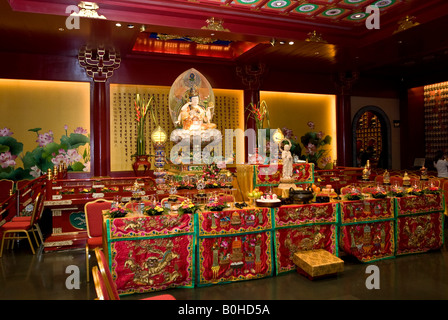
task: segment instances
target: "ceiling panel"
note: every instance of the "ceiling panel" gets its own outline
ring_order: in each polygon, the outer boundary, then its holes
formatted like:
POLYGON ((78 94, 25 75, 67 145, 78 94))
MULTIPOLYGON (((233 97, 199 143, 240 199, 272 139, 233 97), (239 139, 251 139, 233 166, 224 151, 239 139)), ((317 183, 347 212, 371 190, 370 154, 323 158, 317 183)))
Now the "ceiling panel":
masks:
MULTIPOLYGON (((71 55, 76 54, 80 45, 93 41, 106 41, 120 50, 123 56, 137 53, 150 57, 164 54, 177 55, 179 59, 186 59, 195 52, 191 43, 182 55, 175 52, 152 51, 142 46, 152 33, 161 33, 205 37, 210 36, 211 31, 203 29, 208 18, 222 19, 223 25, 229 32, 219 31, 214 33, 217 39, 229 41, 235 51, 218 57, 236 63, 250 63, 254 61, 266 61, 273 66, 301 70, 314 70, 318 72, 329 72, 358 68, 362 71, 397 72, 401 65, 406 67, 407 72, 420 61, 429 61, 434 54, 442 60, 447 49, 445 38, 440 36, 440 30, 445 30, 448 12, 448 1, 444 0, 225 0, 98 0, 98 12, 106 16, 108 20, 98 21, 83 18, 80 30, 59 31, 67 19, 66 7, 77 2, 70 0, 0 0, 0 51, 22 51, 71 55), (367 18, 366 9, 370 5, 377 5, 381 11, 381 29, 369 31, 364 24, 367 18), (420 25, 399 34, 394 34, 399 22, 407 15, 415 16, 420 25), (319 43, 306 41, 314 30, 326 41, 319 43), (135 24, 135 29, 127 29, 126 24, 135 24), (123 26, 117 29, 115 22, 121 22, 123 26), (147 29, 143 34, 139 29, 142 25, 147 29), (292 46, 286 43, 291 40, 295 42, 292 46), (422 38, 426 44, 421 46, 422 38)), ((153 41, 152 46, 163 47, 160 43, 153 41)), ((208 55, 208 59, 213 61, 213 55, 208 55)))

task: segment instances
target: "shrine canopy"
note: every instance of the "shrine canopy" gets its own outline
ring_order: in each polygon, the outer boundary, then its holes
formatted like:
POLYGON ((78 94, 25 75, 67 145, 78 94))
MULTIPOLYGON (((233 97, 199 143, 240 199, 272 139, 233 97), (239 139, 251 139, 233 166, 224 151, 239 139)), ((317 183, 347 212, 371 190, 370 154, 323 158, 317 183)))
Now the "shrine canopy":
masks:
POLYGON ((215 104, 215 98, 213 90, 209 82, 200 72, 193 68, 192 67, 178 76, 172 85, 169 94, 169 107, 171 119, 175 125, 182 107, 186 103, 188 102, 190 97, 189 94, 191 89, 196 90, 199 94, 199 104, 206 110, 209 115, 209 121, 213 119, 215 104))

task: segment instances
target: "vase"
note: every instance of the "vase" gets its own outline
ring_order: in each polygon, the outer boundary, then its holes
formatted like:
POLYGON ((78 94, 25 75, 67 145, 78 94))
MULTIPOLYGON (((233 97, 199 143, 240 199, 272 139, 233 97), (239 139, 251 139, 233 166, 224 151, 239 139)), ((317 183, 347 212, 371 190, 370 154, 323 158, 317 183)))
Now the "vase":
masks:
POLYGON ((150 168, 151 167, 151 163, 148 160, 149 155, 136 155, 135 158, 135 160, 132 166, 133 166, 134 174, 137 176, 142 175, 140 176, 145 176, 150 168), (142 165, 143 168, 144 169, 139 171, 139 169, 142 165))

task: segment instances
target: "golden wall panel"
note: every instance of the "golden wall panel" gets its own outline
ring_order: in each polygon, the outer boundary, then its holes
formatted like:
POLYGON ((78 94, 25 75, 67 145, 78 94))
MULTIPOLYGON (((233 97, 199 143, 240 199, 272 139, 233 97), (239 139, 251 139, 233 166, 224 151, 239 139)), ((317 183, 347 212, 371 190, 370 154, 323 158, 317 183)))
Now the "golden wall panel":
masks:
MULTIPOLYGON (((128 171, 132 170, 132 164, 133 160, 131 156, 136 153, 136 144, 137 128, 135 119, 134 100, 137 93, 147 101, 152 94, 155 97, 154 104, 157 110, 158 122, 169 136, 175 128, 170 117, 169 110, 169 95, 170 87, 164 86, 127 85, 123 84, 110 84, 110 116, 111 130, 110 134, 111 140, 111 171, 128 171)), ((217 128, 224 135, 225 129, 243 128, 244 124, 243 107, 243 91, 239 90, 233 90, 213 89, 215 96, 215 113, 212 122, 217 123, 217 128)), ((148 154, 154 154, 154 149, 150 138, 151 132, 155 129, 155 125, 150 116, 148 115, 145 123, 146 141, 146 149, 148 154)), ((173 144, 172 142, 168 142, 165 150, 168 156, 173 144)))

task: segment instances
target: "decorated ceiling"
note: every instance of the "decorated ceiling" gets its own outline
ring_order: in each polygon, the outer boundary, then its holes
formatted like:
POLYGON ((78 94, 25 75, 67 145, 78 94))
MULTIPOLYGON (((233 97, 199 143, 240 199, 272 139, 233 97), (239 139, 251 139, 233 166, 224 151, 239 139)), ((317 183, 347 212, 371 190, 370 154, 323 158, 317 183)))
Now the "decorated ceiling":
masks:
POLYGON ((298 1, 288 0, 199 0, 195 1, 183 0, 173 0, 177 2, 185 2, 193 5, 202 6, 218 6, 224 9, 234 9, 242 12, 246 11, 255 14, 270 14, 285 18, 287 17, 299 20, 304 19, 314 20, 323 22, 357 24, 364 22, 369 14, 365 9, 371 5, 377 6, 383 13, 394 9, 404 4, 403 0, 308 0, 302 0, 298 1))
POLYGON ((0 0, 0 37, 3 41, 0 48, 7 51, 17 50, 45 53, 77 54, 79 47, 86 43, 103 45, 105 41, 119 51, 123 57, 127 54, 138 54, 157 58, 166 54, 175 55, 180 59, 189 56, 250 63, 254 61, 267 61, 274 66, 294 66, 327 72, 332 68, 347 69, 355 63, 358 69, 378 69, 378 65, 387 65, 389 70, 391 65, 416 65, 420 61, 438 61, 448 55, 448 46, 439 31, 448 28, 448 1, 444 0, 128 0, 124 1, 108 0, 96 0, 94 12, 106 19, 81 19, 81 29, 66 30, 67 6, 79 6, 86 1, 76 0, 0 0), (365 26, 369 19, 369 5, 379 8, 381 19, 379 30, 370 30, 365 26), (207 28, 208 22, 213 19, 220 24, 223 30, 207 28), (405 25, 406 17, 413 18, 418 24, 405 25))

